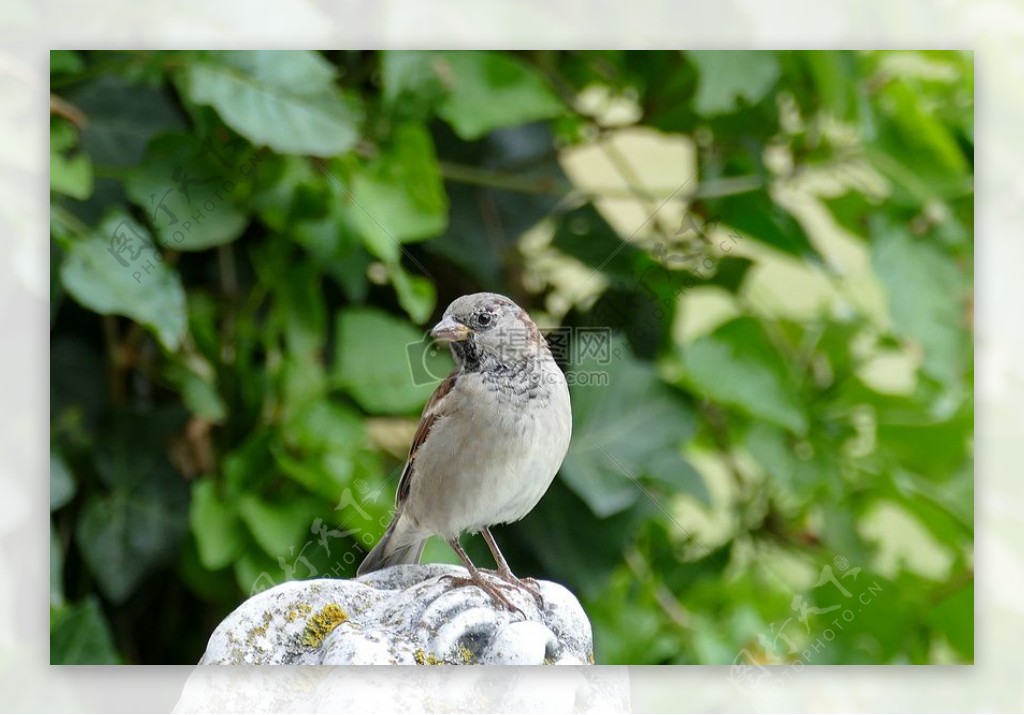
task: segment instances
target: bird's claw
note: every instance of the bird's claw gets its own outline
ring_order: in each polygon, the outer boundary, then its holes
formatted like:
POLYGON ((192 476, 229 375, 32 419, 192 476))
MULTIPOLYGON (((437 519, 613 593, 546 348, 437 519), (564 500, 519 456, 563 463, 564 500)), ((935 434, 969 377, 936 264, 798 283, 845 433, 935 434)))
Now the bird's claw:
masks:
POLYGON ((507 597, 502 594, 500 589, 507 586, 507 584, 491 582, 482 577, 475 578, 458 576, 453 574, 445 574, 441 578, 450 580, 455 587, 468 586, 476 586, 492 599, 499 606, 510 612, 518 612, 525 620, 527 617, 524 611, 510 601, 507 597))

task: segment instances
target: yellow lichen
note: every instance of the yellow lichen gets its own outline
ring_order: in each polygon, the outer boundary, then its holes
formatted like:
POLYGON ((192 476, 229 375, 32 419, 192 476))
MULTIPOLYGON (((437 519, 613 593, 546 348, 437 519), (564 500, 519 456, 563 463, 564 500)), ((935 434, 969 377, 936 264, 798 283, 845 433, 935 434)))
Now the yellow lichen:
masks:
POLYGON ((444 662, 432 654, 427 653, 422 649, 417 649, 414 654, 414 658, 419 665, 442 665, 444 662))
POLYGON ((459 652, 460 656, 465 664, 469 664, 473 663, 474 655, 472 651, 468 647, 464 645, 459 645, 459 652))
POLYGON ((319 648, 325 639, 335 628, 348 619, 346 612, 336 603, 330 603, 325 606, 317 613, 309 618, 301 638, 302 645, 311 648, 319 648))

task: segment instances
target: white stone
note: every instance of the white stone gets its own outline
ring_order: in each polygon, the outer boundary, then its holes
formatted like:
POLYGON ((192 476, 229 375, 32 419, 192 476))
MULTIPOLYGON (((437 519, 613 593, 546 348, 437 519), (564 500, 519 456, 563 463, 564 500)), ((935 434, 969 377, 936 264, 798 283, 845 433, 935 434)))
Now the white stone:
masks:
MULTIPOLYGON (((521 612, 496 607, 488 595, 474 585, 455 585, 448 576, 467 577, 465 569, 447 564, 396 566, 351 580, 325 579, 287 582, 251 597, 230 614, 214 631, 200 664, 316 664, 325 665, 424 664, 583 665, 594 662, 591 625, 576 598, 562 586, 548 581, 537 581, 542 601, 522 589, 506 588, 501 591, 521 612)), ((495 576, 487 575, 496 583, 504 583, 495 576)))

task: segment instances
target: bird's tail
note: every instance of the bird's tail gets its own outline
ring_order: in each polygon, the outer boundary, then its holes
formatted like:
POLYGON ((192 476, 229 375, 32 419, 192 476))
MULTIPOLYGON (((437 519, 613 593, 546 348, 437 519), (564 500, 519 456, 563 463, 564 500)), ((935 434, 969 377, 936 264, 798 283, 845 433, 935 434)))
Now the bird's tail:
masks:
POLYGON ((416 528, 407 520, 403 520, 398 512, 379 542, 369 553, 357 569, 357 575, 359 576, 391 566, 403 564, 414 564, 418 563, 429 535, 416 528))

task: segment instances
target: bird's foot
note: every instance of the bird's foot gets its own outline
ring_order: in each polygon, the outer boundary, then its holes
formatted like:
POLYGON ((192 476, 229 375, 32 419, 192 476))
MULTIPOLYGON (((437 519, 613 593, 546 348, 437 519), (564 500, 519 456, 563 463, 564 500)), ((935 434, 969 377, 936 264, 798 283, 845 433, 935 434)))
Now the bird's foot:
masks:
POLYGON ((540 606, 543 607, 544 601, 539 585, 535 579, 531 578, 518 578, 509 570, 499 570, 493 572, 506 583, 501 586, 520 589, 530 593, 540 606))
POLYGON ((453 574, 446 574, 441 578, 448 579, 455 587, 470 586, 476 586, 486 594, 499 606, 511 612, 518 612, 525 619, 526 615, 519 607, 514 604, 501 592, 501 588, 506 586, 506 584, 495 583, 488 580, 479 573, 474 576, 467 577, 457 576, 453 574))

